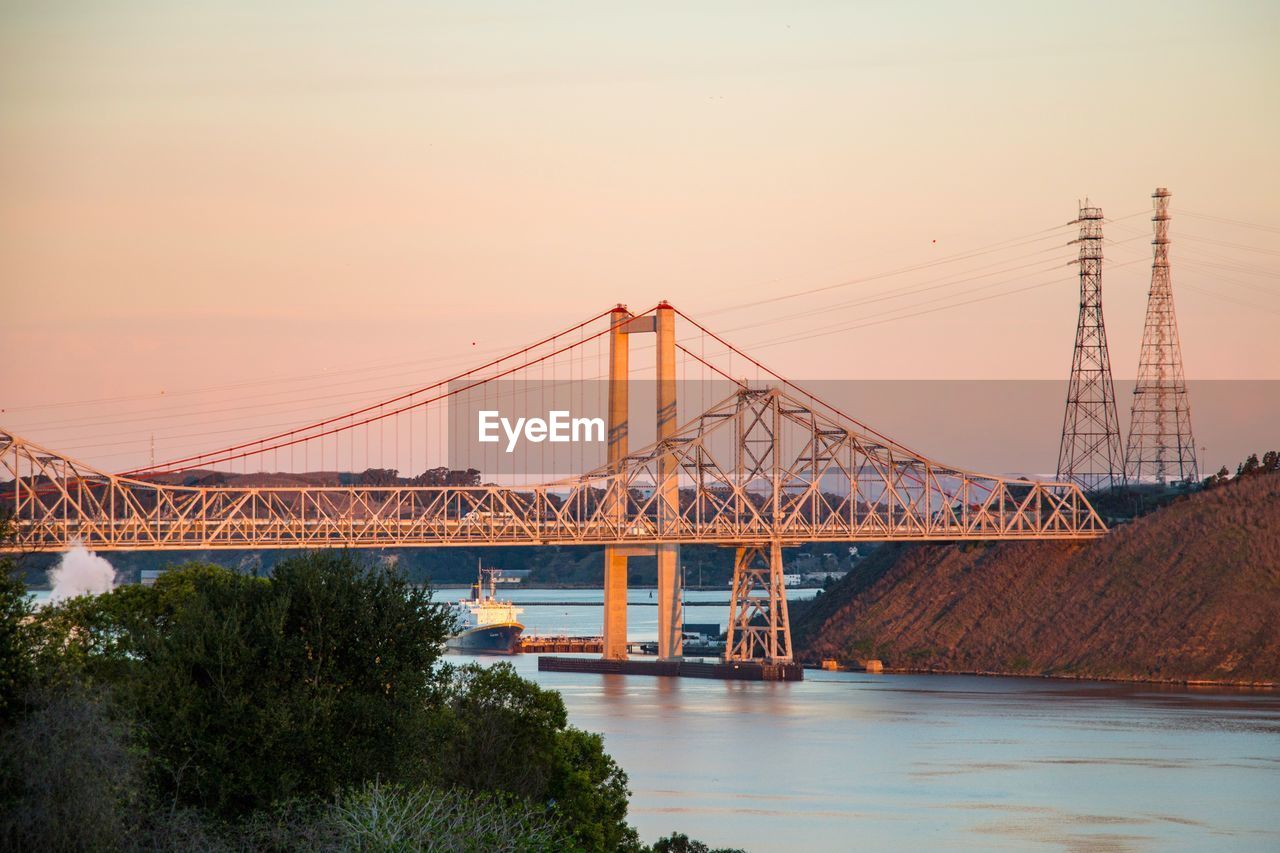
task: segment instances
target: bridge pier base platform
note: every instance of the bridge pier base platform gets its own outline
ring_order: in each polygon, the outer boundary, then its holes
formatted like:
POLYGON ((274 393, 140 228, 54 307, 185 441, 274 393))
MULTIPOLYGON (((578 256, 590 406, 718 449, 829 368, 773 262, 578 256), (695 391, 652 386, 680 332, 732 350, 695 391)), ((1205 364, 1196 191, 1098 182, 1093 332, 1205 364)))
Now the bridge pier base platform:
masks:
POLYGON ((539 655, 537 668, 541 671, 687 677, 732 680, 759 681, 803 681, 803 668, 797 663, 767 663, 759 661, 742 661, 656 660, 606 659, 591 657, 566 657, 550 655, 539 655))

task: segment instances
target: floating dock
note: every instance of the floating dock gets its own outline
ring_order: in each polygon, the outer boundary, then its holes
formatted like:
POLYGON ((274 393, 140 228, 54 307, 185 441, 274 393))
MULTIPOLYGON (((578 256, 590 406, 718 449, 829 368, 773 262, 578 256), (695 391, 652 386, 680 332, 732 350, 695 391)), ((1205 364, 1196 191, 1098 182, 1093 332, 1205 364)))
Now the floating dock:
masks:
POLYGON ((756 681, 803 681, 803 668, 796 663, 730 662, 709 662, 697 660, 616 660, 597 658, 562 657, 551 655, 541 655, 538 660, 539 671, 640 675, 756 681))

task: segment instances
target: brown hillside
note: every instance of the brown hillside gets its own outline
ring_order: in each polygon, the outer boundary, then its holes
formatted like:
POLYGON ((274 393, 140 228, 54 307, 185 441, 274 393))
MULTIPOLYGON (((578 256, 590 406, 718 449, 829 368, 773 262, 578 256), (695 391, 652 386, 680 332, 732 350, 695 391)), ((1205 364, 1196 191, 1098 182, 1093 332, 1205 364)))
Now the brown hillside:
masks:
POLYGON ((1280 474, 1249 477, 1193 496, 1114 530, 1101 540, 1080 544, 1048 543, 885 546, 825 595, 796 615, 795 634, 798 653, 807 660, 831 657, 846 661, 876 656, 889 667, 947 671, 972 671, 1145 679, 1280 682, 1280 474))

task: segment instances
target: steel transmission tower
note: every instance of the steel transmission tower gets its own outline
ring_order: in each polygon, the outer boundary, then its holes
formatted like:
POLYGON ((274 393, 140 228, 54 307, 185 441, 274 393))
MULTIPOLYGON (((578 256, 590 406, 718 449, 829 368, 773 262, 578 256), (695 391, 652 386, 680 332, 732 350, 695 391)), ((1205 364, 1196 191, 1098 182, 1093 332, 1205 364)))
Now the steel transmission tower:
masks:
POLYGON ((1101 299, 1102 269, 1102 211, 1086 201, 1079 209, 1079 243, 1080 309, 1071 374, 1064 417, 1057 472, 1058 481, 1075 483, 1089 491, 1109 488, 1124 484, 1124 467, 1114 386, 1111 372, 1101 299))
POLYGON ((1171 477, 1176 480, 1191 481, 1198 479, 1198 468, 1171 284, 1168 255, 1169 190, 1159 187, 1154 193, 1154 259, 1126 452, 1126 473, 1135 483, 1150 477, 1163 484, 1171 477))

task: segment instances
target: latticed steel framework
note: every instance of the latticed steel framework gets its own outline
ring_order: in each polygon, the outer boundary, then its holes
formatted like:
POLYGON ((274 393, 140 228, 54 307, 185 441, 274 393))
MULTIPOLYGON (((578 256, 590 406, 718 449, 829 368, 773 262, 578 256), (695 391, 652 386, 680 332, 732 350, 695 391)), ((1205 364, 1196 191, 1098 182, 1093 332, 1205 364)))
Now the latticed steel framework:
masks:
MULTIPOLYGON (((693 355, 674 341, 675 308, 665 303, 635 317, 622 306, 609 311, 609 329, 564 347, 559 340, 586 324, 544 340, 557 355, 607 333, 615 339, 646 331, 657 332, 658 440, 634 453, 627 448, 627 351, 611 340, 609 462, 585 475, 536 486, 463 485, 209 486, 171 484, 174 474, 197 465, 235 461, 377 421, 388 404, 393 415, 414 408, 413 394, 436 393, 438 385, 272 437, 181 460, 150 471, 113 476, 0 430, 0 511, 14 520, 14 536, 0 544, 0 551, 62 550, 77 544, 100 551, 143 550, 515 545, 605 545, 605 655, 625 656, 626 558, 656 554, 659 572, 659 655, 680 657, 682 628, 678 555, 681 543, 708 543, 737 548, 727 659, 783 663, 792 659, 781 547, 810 541, 915 540, 1081 539, 1101 535, 1106 529, 1076 484, 1005 480, 941 465, 884 437, 746 358, 779 382, 776 386, 751 388, 733 379, 739 390, 677 427, 674 362, 676 350, 693 355)), ((497 378, 512 372, 505 357, 491 363, 497 378)), ((737 354, 744 355, 695 322, 694 326, 737 354)))
POLYGON ((685 424, 670 437, 628 455, 619 467, 536 487, 481 486, 215 487, 164 485, 105 473, 0 431, 0 507, 13 515, 15 534, 2 550, 63 550, 77 543, 101 551, 130 550, 586 544, 710 543, 736 545, 815 541, 908 540, 1079 539, 1102 535, 1106 528, 1076 484, 1005 480, 945 466, 877 437, 778 389, 740 390, 685 424), (672 463, 680 480, 676 512, 659 512, 660 492, 652 488, 672 463))
POLYGON ((1169 480, 1193 481, 1198 479, 1198 467, 1172 290, 1168 255, 1169 199, 1171 194, 1165 187, 1154 192, 1154 259, 1126 452, 1126 470, 1131 481, 1154 480, 1163 484, 1169 480))
POLYGON ((736 548, 731 608, 726 637, 726 660, 764 660, 768 662, 788 662, 793 659, 781 548, 781 543, 775 541, 766 546, 754 545, 736 548))
POLYGON ((1079 248, 1080 308, 1059 453, 1057 476, 1059 480, 1073 482, 1090 491, 1123 485, 1124 467, 1116 401, 1102 308, 1102 210, 1086 203, 1079 208, 1079 248))

